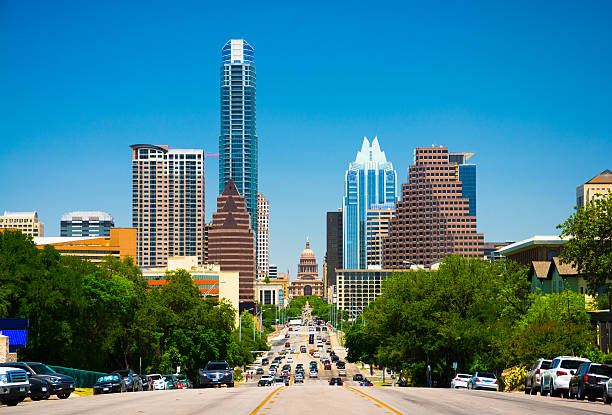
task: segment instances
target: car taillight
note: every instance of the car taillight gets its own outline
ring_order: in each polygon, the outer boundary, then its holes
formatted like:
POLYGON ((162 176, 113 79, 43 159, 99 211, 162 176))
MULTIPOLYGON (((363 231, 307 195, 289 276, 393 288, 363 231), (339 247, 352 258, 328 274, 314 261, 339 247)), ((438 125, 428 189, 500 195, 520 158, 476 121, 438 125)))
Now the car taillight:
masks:
POLYGON ((475 382, 480 382, 480 379, 479 378, 475 378, 475 382))
POLYGON ((561 376, 568 375, 568 373, 563 371, 559 371, 561 370, 557 371, 557 376, 561 376))
POLYGON ((498 384, 497 378, 494 383, 494 384, 498 384))
POLYGON ((535 372, 535 374, 540 374, 540 369, 537 369, 535 372))
POLYGON ((456 381, 460 381, 462 379, 458 378, 453 379, 456 381))

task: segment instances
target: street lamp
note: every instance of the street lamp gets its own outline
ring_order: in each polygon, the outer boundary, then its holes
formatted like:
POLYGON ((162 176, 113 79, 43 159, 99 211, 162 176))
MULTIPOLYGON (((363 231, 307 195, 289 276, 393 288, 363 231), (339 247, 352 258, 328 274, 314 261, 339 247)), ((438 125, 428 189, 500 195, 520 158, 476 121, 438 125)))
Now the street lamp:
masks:
MULTIPOLYGON (((203 292, 203 299, 205 300, 207 295, 209 294, 211 290, 215 289, 215 287, 214 285, 213 287, 203 292)), ((219 290, 219 296, 220 298, 220 284, 226 283, 226 281, 219 281, 219 284, 217 285, 216 286, 219 290)))
MULTIPOLYGON (((239 319, 239 340, 241 343, 241 322, 242 314, 241 312, 239 319)), ((253 309, 254 308, 250 308, 246 310, 243 311, 252 311, 253 309)))

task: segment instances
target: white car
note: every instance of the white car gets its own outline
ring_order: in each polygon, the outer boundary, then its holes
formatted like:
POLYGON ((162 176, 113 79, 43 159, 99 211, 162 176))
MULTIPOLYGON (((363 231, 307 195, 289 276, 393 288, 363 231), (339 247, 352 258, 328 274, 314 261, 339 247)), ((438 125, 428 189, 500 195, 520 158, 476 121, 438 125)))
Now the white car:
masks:
POLYGON ((478 389, 498 390, 498 382, 497 378, 495 374, 491 372, 479 371, 474 374, 468 381, 467 388, 475 390, 478 389))
POLYGON ((272 376, 276 375, 277 371, 277 369, 273 367, 271 367, 268 371, 268 375, 272 376))
POLYGON ((467 388, 468 382, 472 375, 468 374, 457 374, 453 380, 451 382, 451 388, 455 389, 456 388, 467 388))
POLYGON ((148 376, 147 374, 147 379, 150 383, 151 390, 166 390, 166 382, 162 375, 160 374, 149 374, 148 376))
POLYGON ((294 360, 293 357, 289 356, 287 359, 287 363, 293 363, 294 360))
POLYGON ((569 383, 571 378, 582 363, 591 361, 588 359, 569 356, 559 356, 554 359, 550 368, 541 372, 541 387, 540 392, 541 396, 545 396, 549 394, 552 396, 560 396, 562 393, 564 397, 569 397, 569 383))
POLYGON ((274 381, 273 386, 277 387, 278 386, 285 386, 285 380, 282 378, 275 378, 274 381))
POLYGON ((318 372, 314 370, 311 370, 309 376, 311 378, 317 378, 318 376, 318 372))
POLYGON ((338 372, 339 376, 346 376, 346 370, 344 369, 339 369, 338 372))
POLYGON ((313 357, 316 358, 320 358, 320 353, 317 351, 313 353, 313 357))

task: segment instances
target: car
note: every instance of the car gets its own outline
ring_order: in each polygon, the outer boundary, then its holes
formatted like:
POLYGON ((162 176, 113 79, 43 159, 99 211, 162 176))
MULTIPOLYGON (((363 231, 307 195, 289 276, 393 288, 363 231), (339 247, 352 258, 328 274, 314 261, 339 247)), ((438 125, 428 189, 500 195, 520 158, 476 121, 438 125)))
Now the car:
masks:
MULTIPOLYGON (((29 383, 27 371, 21 368, 4 365, 0 368, 0 403, 10 406, 16 406, 26 398, 30 390, 30 383, 29 383)), ((39 379, 40 382, 47 382, 39 379)))
POLYGON ((473 376, 469 374, 457 374, 453 379, 451 382, 451 388, 455 389, 460 388, 466 388, 470 378, 473 376))
POLYGON ((529 368, 525 380, 525 394, 529 394, 534 395, 540 390, 541 386, 541 373, 542 371, 550 369, 553 360, 551 360, 540 358, 529 368))
POLYGON ((264 372, 263 368, 259 367, 258 367, 255 372, 258 375, 263 375, 264 373, 264 372))
POLYGON ((337 361, 336 363, 336 367, 339 369, 344 369, 345 367, 345 362, 341 361, 337 361))
POLYGON ((93 390, 93 395, 108 393, 121 393, 127 391, 127 387, 125 381, 119 374, 115 373, 110 374, 99 377, 94 385, 93 390))
POLYGON ((294 383, 302 383, 304 382, 304 378, 303 374, 297 373, 296 373, 294 377, 294 383))
POLYGON ((273 382, 273 386, 285 386, 285 379, 281 377, 276 377, 273 382))
POLYGON ((311 370, 309 374, 309 377, 312 378, 317 378, 318 376, 318 372, 315 370, 311 370))
POLYGON ((262 363, 262 367, 263 366, 269 365, 269 359, 267 358, 262 358, 261 365, 262 363))
POLYGON ((233 372, 226 361, 212 361, 207 363, 204 369, 200 369, 200 386, 205 387, 211 387, 217 385, 225 385, 228 387, 234 387, 234 381, 233 372))
POLYGON ((346 376, 346 370, 344 369, 339 369, 338 371, 338 375, 341 376, 346 376))
POLYGON ((284 335, 286 336, 283 336, 287 339, 291 337, 290 336, 287 332, 287 334, 284 335))
POLYGON ((478 389, 498 390, 498 382, 497 378, 495 374, 491 372, 482 371, 478 371, 468 380, 467 385, 467 389, 477 390, 478 389))
POLYGON ((38 401, 42 399, 48 399, 50 396, 48 384, 47 382, 40 379, 30 378, 28 380, 30 386, 30 390, 27 396, 33 401, 38 401))
POLYGON ((341 378, 337 377, 332 377, 331 379, 330 377, 329 385, 331 386, 336 385, 341 386, 343 385, 343 381, 341 378))
POLYGON ((604 397, 605 386, 612 376, 612 365, 589 362, 585 362, 579 366, 574 376, 570 379, 569 386, 569 398, 572 399, 575 397, 579 400, 584 400, 586 396, 590 400, 604 397))
POLYGON ((191 381, 183 374, 175 374, 176 379, 177 377, 178 389, 192 389, 193 385, 191 381))
POLYGON ((150 374, 146 376, 149 386, 149 390, 166 390, 166 381, 161 374, 150 374))
POLYGON ((543 397, 549 394, 552 396, 558 396, 563 394, 565 398, 569 396, 569 381, 581 364, 585 362, 590 362, 589 359, 570 356, 559 356, 552 360, 551 368, 541 372, 541 382, 540 393, 543 397))
POLYGON ((287 363, 293 363, 294 360, 293 357, 289 356, 287 359, 287 363))
POLYGON ((315 358, 319 358, 320 357, 320 353, 317 351, 313 353, 313 357, 315 358))
POLYGON ((363 381, 364 378, 362 374, 358 373, 353 376, 353 381, 363 381))
POLYGON ((75 384, 74 379, 70 376, 58 373, 56 371, 44 364, 39 362, 9 362, 4 363, 0 363, 0 367, 7 367, 24 370, 26 373, 29 379, 34 378, 42 380, 46 382, 50 395, 55 395, 60 399, 67 399, 75 389, 75 384))
POLYGON ((302 353, 306 353, 307 349, 306 351, 306 346, 301 346, 300 348, 300 352, 302 353))
POLYGON ((123 370, 116 370, 110 373, 112 374, 116 374, 125 381, 126 387, 128 391, 141 391, 143 390, 141 377, 137 375, 130 369, 125 369, 123 370))
POLYGON ((290 348, 291 346, 290 342, 286 342, 285 344, 285 348, 290 348))
POLYGON ((258 386, 271 386, 274 378, 273 377, 268 375, 263 375, 258 382, 258 386))
POLYGON ((331 365, 329 361, 326 361, 324 364, 324 370, 331 370, 331 365))
POLYGON ((324 331, 327 331, 327 327, 323 326, 325 327, 322 327, 323 332, 324 331))
POLYGON ((162 376, 165 382, 165 386, 167 390, 179 389, 178 388, 178 382, 176 378, 173 374, 167 374, 162 376))
POLYGON ((372 382, 370 381, 366 378, 365 378, 358 384, 361 386, 373 386, 372 382))
POLYGON ((319 335, 317 335, 316 338, 317 340, 321 340, 321 336, 319 335))
POLYGON ((333 354, 331 356, 331 360, 332 362, 336 362, 339 361, 339 357, 337 355, 333 354))

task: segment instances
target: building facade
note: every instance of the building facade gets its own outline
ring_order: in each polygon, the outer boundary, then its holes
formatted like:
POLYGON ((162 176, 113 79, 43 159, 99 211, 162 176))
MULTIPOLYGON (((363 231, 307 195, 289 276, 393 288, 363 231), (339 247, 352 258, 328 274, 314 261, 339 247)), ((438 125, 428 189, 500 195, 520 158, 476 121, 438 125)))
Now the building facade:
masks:
POLYGON ((284 293, 283 284, 276 281, 271 280, 270 284, 263 281, 256 281, 255 285, 256 297, 261 305, 271 305, 284 306, 284 293))
POLYGON ((114 227, 114 218, 106 212, 98 211, 78 211, 64 214, 61 219, 60 226, 60 233, 62 237, 69 237, 90 236, 105 237, 110 236, 110 229, 114 227))
POLYGON ((377 268, 382 268, 382 263, 384 240, 389 234, 389 225, 395 214, 395 204, 383 204, 381 205, 374 205, 367 211, 366 228, 367 258, 367 265, 368 269, 377 268))
POLYGON ((269 202, 262 193, 258 193, 257 198, 257 277, 262 279, 269 275, 269 202))
POLYGON ((244 197, 240 195, 231 178, 227 183, 223 192, 217 199, 217 212, 213 214, 213 225, 209 232, 209 262, 220 265, 222 271, 239 272, 239 296, 241 302, 254 302, 255 264, 254 235, 250 225, 250 218, 246 208, 244 197))
POLYGON ((530 266, 533 261, 551 261, 554 257, 558 257, 562 250, 562 247, 570 238, 561 238, 555 235, 536 235, 534 236, 499 248, 491 254, 497 259, 504 260, 511 260, 525 266, 530 266))
POLYGON ((278 266, 273 264, 270 264, 269 266, 268 275, 270 279, 273 279, 278 277, 278 266))
POLYGON ((228 181, 233 180, 238 191, 245 199, 253 230, 257 229, 258 157, 258 139, 256 133, 256 76, 254 54, 254 48, 243 39, 231 39, 222 47, 222 58, 220 82, 221 88, 221 124, 219 142, 219 194, 224 190, 228 181))
POLYGON ((336 269, 342 268, 343 264, 343 242, 342 237, 343 233, 342 212, 341 209, 335 212, 327 212, 326 219, 326 251, 324 275, 324 280, 326 289, 331 286, 335 285, 336 281, 336 269))
POLYGON ((457 254, 467 257, 482 257, 484 241, 483 234, 477 233, 475 216, 470 216, 470 200, 463 196, 462 183, 458 180, 456 163, 450 163, 448 148, 444 147, 415 148, 415 164, 409 167, 409 182, 402 185, 402 200, 396 203, 396 214, 389 227, 389 236, 384 239, 383 268, 392 269, 404 268, 412 264, 427 266, 442 260, 445 255, 457 254))
POLYGON ((208 234, 210 230, 212 227, 212 222, 206 222, 204 226, 204 234, 203 255, 203 259, 204 257, 203 263, 209 263, 208 256, 208 234))
POLYGON ((204 186, 204 157, 203 150, 195 149, 172 149, 167 146, 137 144, 131 146, 133 154, 132 161, 133 184, 132 199, 132 224, 137 230, 138 242, 138 264, 145 267, 156 266, 165 266, 169 256, 197 256, 200 264, 204 263, 204 227, 205 219, 204 186))
MULTIPOLYGON (((196 285, 202 294, 202 299, 208 299, 213 298, 218 301, 224 299, 230 302, 233 307, 237 310, 239 309, 239 274, 235 272, 222 271, 219 265, 209 264, 199 265, 199 258, 196 256, 187 256, 183 257, 169 257, 167 261, 167 266, 142 268, 143 277, 151 288, 167 285, 169 282, 166 278, 166 272, 170 271, 174 271, 182 269, 190 273, 196 285)), ((238 315, 236 315, 236 325, 238 322, 238 315)))
POLYGON ((0 216, 0 229, 10 229, 19 230, 23 233, 35 237, 40 237, 44 236, 44 223, 40 222, 36 211, 32 212, 15 212, 5 211, 3 216, 0 216))
POLYGON ((455 165, 455 171, 456 179, 462 183, 462 197, 463 197, 469 200, 469 216, 477 216, 476 211, 476 165, 467 163, 467 161, 475 154, 472 152, 449 152, 449 162, 455 165))
POLYGON ((367 210, 376 204, 396 203, 397 193, 396 187, 397 175, 391 163, 387 161, 385 153, 381 149, 376 136, 371 145, 365 136, 362 147, 357 154, 355 161, 350 163, 345 176, 345 195, 343 199, 342 215, 343 235, 343 268, 348 269, 363 269, 367 267, 366 221, 367 217, 367 210))
POLYGON ((318 266, 314 252, 310 247, 309 241, 307 241, 305 249, 301 252, 298 269, 297 279, 291 282, 289 287, 289 291, 292 298, 303 296, 317 295, 322 298, 325 294, 323 281, 318 276, 318 266))
POLYGON ((95 262, 101 262, 104 257, 109 255, 123 260, 128 257, 130 257, 136 260, 137 252, 137 230, 132 228, 111 228, 109 237, 88 237, 84 236, 64 237, 35 237, 34 242, 39 249, 43 249, 46 245, 53 246, 60 255, 75 256, 95 262))
POLYGON ((606 195, 612 191, 612 171, 606 169, 599 174, 576 189, 576 205, 584 207, 590 201, 606 195))

